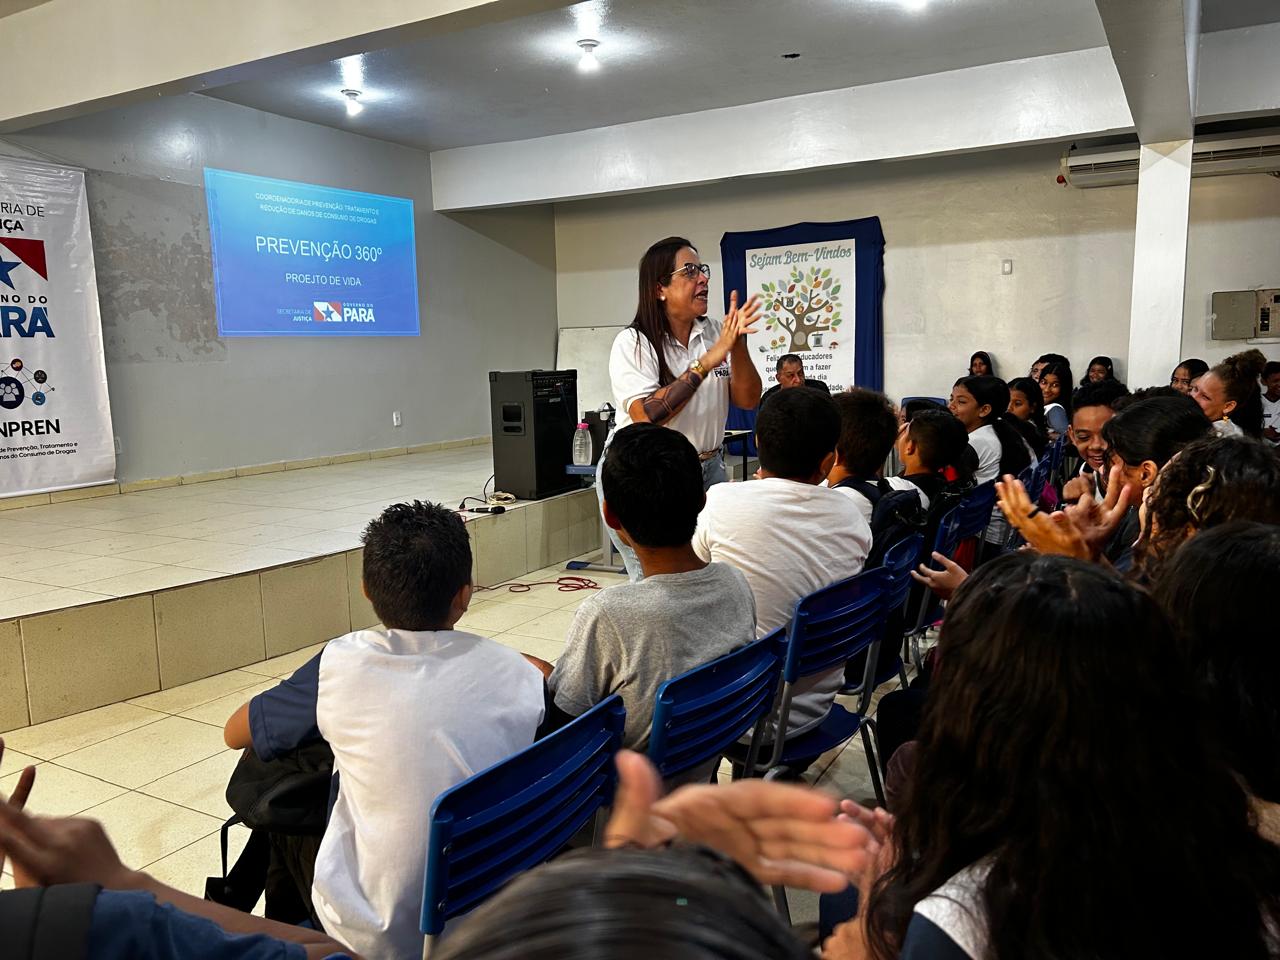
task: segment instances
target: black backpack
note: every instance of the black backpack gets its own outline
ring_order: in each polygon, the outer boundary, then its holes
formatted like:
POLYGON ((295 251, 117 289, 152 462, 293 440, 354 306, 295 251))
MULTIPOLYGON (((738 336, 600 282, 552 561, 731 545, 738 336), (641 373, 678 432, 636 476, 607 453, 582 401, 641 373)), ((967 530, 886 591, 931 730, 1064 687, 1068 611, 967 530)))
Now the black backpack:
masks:
POLYGON ((96 884, 80 883, 41 887, 34 887, 0 892, 0 934, 5 945, 3 954, 6 960, 80 960, 88 957, 88 944, 93 910, 102 887, 96 884))
POLYGON ((265 891, 267 898, 266 918, 294 924, 312 917, 309 894, 319 842, 325 829, 333 782, 333 753, 327 742, 318 739, 274 760, 262 761, 251 747, 244 751, 228 783, 225 797, 235 814, 221 828, 222 876, 207 878, 205 898, 249 913, 265 891), (236 824, 245 824, 253 833, 233 868, 228 869, 228 832, 236 824))
POLYGON ((927 526, 927 514, 921 505, 920 492, 915 488, 904 490, 892 488, 886 479, 881 478, 874 483, 849 477, 835 485, 855 489, 872 504, 871 528, 873 545, 863 568, 868 569, 881 565, 887 550, 907 537, 924 532, 927 526))

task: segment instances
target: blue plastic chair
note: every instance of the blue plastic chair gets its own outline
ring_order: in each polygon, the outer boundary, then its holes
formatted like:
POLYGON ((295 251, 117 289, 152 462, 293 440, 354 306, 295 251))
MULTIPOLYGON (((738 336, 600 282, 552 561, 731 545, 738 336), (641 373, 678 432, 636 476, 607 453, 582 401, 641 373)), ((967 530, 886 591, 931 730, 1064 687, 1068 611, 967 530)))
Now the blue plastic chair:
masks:
POLYGON ((974 488, 956 507, 956 533, 957 543, 970 538, 982 538, 990 519, 997 500, 994 479, 974 488))
POLYGON ((745 764, 744 776, 750 777, 754 771, 761 731, 760 722, 773 708, 781 673, 784 633, 781 628, 766 637, 669 680, 658 689, 647 755, 666 780, 721 756, 748 731, 755 727, 745 764))
POLYGON ((552 858, 612 799, 617 780, 614 757, 621 743, 626 714, 620 698, 612 695, 560 730, 440 794, 431 808, 424 891, 420 928, 429 938, 440 934, 448 920, 469 912, 503 886, 510 878, 552 858))
POLYGON ((861 730, 874 789, 881 804, 885 800, 873 747, 863 719, 870 707, 874 668, 884 626, 886 573, 881 566, 828 586, 798 600, 788 629, 775 741, 767 766, 773 775, 790 764, 823 753, 849 740, 861 730), (821 724, 797 736, 785 736, 796 682, 837 668, 862 651, 867 651, 861 698, 854 712, 835 702, 821 724))
MULTIPOLYGON (((909 573, 924 559, 921 554, 924 543, 923 535, 915 534, 904 538, 886 550, 881 565, 885 575, 885 631, 881 641, 881 651, 888 647, 900 652, 902 638, 906 633, 907 601, 913 581, 909 573), (898 628, 896 637, 889 634, 890 628, 898 628)), ((893 661, 877 669, 873 682, 876 688, 892 679, 896 674, 904 688, 907 684, 905 666, 901 653, 897 652, 893 661)), ((858 695, 862 689, 862 683, 848 685, 840 691, 842 695, 858 695)))

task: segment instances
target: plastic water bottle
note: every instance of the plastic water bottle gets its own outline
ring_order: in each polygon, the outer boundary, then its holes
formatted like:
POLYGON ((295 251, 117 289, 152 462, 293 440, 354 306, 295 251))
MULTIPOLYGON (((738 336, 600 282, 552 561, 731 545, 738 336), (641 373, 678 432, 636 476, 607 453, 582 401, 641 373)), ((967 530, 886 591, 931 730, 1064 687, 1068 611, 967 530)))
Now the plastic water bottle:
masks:
POLYGON ((574 433, 572 449, 573 464, 577 466, 587 466, 591 464, 592 458, 592 439, 589 427, 586 422, 579 422, 574 433))

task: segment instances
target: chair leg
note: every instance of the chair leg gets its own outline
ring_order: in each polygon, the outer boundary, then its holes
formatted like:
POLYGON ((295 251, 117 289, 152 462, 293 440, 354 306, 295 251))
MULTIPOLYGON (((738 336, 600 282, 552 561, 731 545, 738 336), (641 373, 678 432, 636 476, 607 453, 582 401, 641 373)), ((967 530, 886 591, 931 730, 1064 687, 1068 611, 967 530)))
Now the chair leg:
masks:
POLYGON ((791 919, 785 886, 773 886, 772 893, 776 909, 784 921, 787 925, 791 925, 791 919))
POLYGON ((868 769, 877 800, 881 806, 885 806, 886 802, 877 754, 873 747, 871 735, 872 721, 864 719, 861 728, 861 732, 868 769))
POLYGON ((909 686, 909 682, 906 670, 905 662, 900 660, 898 668, 898 676, 901 689, 905 689, 909 686))

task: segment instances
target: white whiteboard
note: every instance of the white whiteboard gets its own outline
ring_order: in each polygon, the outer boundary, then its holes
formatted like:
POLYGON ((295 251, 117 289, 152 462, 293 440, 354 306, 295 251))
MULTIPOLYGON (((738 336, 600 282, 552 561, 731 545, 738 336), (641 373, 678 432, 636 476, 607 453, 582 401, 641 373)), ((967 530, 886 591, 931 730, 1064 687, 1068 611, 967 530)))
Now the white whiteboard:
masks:
POLYGON ((604 402, 614 403, 608 369, 610 353, 614 340, 624 326, 563 328, 558 331, 556 370, 577 369, 578 419, 587 411, 596 410, 604 402))

